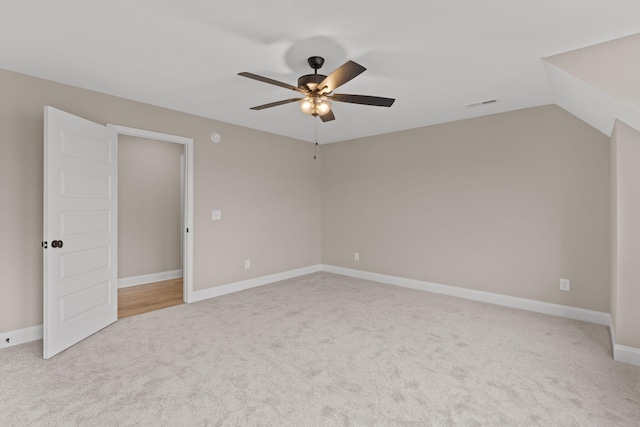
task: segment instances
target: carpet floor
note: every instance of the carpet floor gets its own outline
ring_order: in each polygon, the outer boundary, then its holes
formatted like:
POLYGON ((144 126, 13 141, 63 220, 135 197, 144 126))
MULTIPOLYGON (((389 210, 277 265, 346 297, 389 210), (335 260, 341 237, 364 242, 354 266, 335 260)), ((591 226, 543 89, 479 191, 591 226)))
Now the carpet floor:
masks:
POLYGON ((447 426, 451 425, 584 426, 640 426, 640 368, 613 361, 607 327, 326 273, 316 273, 237 293, 123 319, 51 359, 43 361, 41 340, 0 351, 0 426, 126 426, 130 425, 203 426, 447 426))

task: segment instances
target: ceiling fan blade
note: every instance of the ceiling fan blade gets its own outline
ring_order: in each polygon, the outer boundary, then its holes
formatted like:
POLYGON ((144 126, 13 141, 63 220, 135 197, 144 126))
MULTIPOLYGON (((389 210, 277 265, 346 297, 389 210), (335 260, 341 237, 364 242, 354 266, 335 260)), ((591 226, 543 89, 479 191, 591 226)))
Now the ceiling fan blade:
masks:
POLYGON ((332 111, 330 109, 329 112, 321 116, 320 117, 323 123, 324 122, 335 120, 335 117, 332 111))
POLYGON ((389 107, 394 104, 395 99, 390 98, 362 95, 336 94, 331 95, 333 96, 327 97, 334 101, 344 102, 358 104, 376 106, 389 107))
POLYGON ((256 110, 260 110, 273 107, 290 103, 302 100, 303 98, 292 98, 290 99, 284 100, 271 103, 257 106, 256 107, 252 107, 249 109, 256 110))
POLYGON ((352 61, 348 61, 330 74, 317 86, 320 92, 324 94, 330 93, 338 87, 346 83, 366 70, 366 68, 352 61))
POLYGON ((282 82, 248 72, 242 72, 237 74, 238 75, 259 81, 278 86, 288 89, 296 91, 306 95, 308 91, 299 88, 282 82))

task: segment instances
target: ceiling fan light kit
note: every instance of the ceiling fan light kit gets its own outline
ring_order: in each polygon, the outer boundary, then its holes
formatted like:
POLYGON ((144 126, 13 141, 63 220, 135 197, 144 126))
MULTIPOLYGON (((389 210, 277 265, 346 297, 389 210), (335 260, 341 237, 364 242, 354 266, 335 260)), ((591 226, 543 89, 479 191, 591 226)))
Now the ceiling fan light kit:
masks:
POLYGON ((331 104, 329 100, 325 98, 321 97, 310 97, 304 98, 300 101, 300 108, 303 113, 308 115, 317 116, 322 116, 328 113, 331 109, 331 104))
POLYGON ((324 123, 335 119, 332 109, 332 101, 351 103, 365 105, 389 107, 394 103, 395 99, 381 97, 361 95, 333 94, 335 89, 351 80, 366 70, 366 68, 352 61, 347 62, 328 75, 318 74, 318 70, 324 65, 324 58, 317 56, 308 57, 308 64, 314 70, 313 74, 304 75, 299 78, 297 87, 265 77, 246 72, 237 73, 238 75, 278 86, 295 91, 301 94, 305 98, 293 98, 253 107, 251 109, 260 110, 299 101, 300 110, 305 114, 320 118, 324 123))

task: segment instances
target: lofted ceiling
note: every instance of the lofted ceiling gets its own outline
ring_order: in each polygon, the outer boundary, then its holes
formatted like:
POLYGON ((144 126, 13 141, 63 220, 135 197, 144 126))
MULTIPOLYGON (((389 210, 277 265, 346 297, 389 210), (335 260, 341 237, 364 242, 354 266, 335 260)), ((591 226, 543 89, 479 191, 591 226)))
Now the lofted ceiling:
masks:
POLYGON ((640 3, 636 0, 477 0, 372 2, 363 0, 310 2, 287 0, 181 0, 114 0, 99 2, 80 0, 0 0, 0 68, 14 71, 306 141, 314 140, 314 119, 301 113, 296 103, 253 112, 250 107, 293 97, 289 90, 237 76, 238 72, 247 71, 295 85, 298 77, 312 72, 306 62, 308 56, 321 55, 327 60, 321 72, 325 75, 350 59, 368 69, 336 92, 397 98, 391 109, 334 102, 335 121, 318 124, 319 143, 328 143, 545 104, 553 102, 542 58, 640 32, 640 3), (464 105, 494 98, 498 102, 472 108, 464 105))

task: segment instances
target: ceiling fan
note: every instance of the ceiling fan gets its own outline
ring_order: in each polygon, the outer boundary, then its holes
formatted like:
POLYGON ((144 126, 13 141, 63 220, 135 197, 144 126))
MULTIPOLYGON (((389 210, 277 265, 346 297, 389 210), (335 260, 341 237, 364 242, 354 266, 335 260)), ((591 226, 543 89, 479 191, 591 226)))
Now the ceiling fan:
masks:
POLYGON ((352 61, 348 61, 327 76, 317 73, 324 63, 324 58, 317 56, 308 57, 308 63, 315 73, 304 75, 299 78, 297 87, 262 76, 247 72, 238 73, 238 75, 292 90, 304 95, 304 98, 293 98, 253 107, 252 110, 260 110, 290 103, 299 102, 303 113, 314 116, 319 116, 323 122, 334 120, 335 117, 331 109, 331 102, 333 101, 375 106, 390 107, 396 99, 372 96, 342 94, 332 93, 335 89, 351 80, 366 70, 366 68, 352 61))

